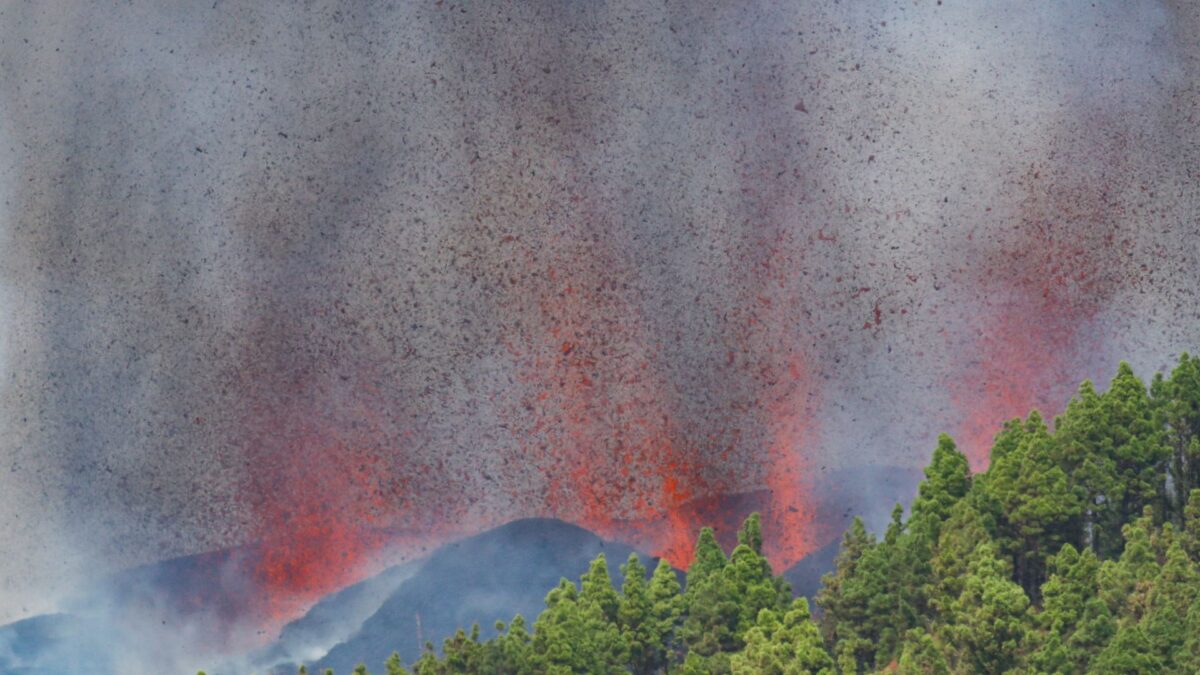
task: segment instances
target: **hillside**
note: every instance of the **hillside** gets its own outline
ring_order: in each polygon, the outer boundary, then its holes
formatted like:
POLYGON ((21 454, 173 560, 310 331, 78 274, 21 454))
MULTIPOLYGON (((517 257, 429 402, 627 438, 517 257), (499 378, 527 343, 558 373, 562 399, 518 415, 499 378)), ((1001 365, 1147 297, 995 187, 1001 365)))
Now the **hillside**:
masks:
MULTIPOLYGON (((881 538, 856 518, 842 537, 831 573, 824 576, 815 597, 817 618, 805 597, 794 598, 786 579, 774 576, 763 554, 763 534, 757 513, 746 519, 731 552, 723 548, 710 528, 701 531, 683 587, 669 567, 660 563, 648 581, 646 569, 633 558, 614 585, 611 559, 595 558, 577 585, 564 579, 553 587, 533 625, 519 620, 493 638, 461 631, 443 643, 441 655, 428 650, 413 666, 420 675, 505 672, 760 673, 1200 673, 1200 360, 1184 354, 1170 376, 1158 375, 1147 385, 1123 362, 1106 392, 1085 381, 1060 416, 1050 422, 1035 411, 1006 423, 993 440, 988 469, 975 475, 949 435, 941 436, 909 510, 897 504, 881 538)), ((382 652, 374 645, 358 657, 380 665, 382 652)), ((397 658, 388 663, 389 675, 405 671, 397 658)), ((792 577, 811 578, 814 569, 799 569, 792 577)), ((348 649, 340 665, 353 661, 348 649)))

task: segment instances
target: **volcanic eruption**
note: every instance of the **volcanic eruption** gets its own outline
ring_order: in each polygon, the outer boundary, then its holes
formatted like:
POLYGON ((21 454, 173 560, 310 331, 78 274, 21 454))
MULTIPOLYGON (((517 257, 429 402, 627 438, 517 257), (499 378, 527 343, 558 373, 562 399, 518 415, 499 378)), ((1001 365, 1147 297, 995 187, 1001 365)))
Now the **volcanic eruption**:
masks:
POLYGON ((747 512, 762 511, 768 558, 779 572, 835 540, 856 507, 882 525, 899 475, 911 485, 942 430, 953 434, 979 471, 999 425, 1038 407, 1050 420, 1081 379, 1104 381, 1117 357, 1153 372, 1200 339, 1200 237, 1196 224, 1196 10, 1186 3, 1005 9, 973 3, 658 3, 248 2, 21 8, 0 9, 0 304, 7 317, 0 341, 0 511, 10 555, 0 566, 0 619, 48 612, 76 583, 167 559, 216 552, 204 589, 222 622, 245 622, 265 639, 320 598, 395 562, 424 556, 439 545, 523 518, 557 518, 686 568, 699 527, 713 523, 724 542, 747 512))

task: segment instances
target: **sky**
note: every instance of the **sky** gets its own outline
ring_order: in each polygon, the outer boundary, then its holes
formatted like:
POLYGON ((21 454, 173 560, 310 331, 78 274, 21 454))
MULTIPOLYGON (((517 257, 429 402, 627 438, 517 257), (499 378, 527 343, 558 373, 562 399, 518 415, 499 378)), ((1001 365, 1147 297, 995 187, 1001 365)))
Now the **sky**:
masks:
POLYGON ((941 432, 951 433, 979 470, 997 425, 1036 406, 1053 416, 1085 377, 1105 386, 1123 358, 1145 378, 1200 346, 1200 8, 1189 2, 533 2, 149 1, 32 3, 0 1, 0 562, 0 622, 46 610, 82 579, 157 560, 266 540, 257 573, 283 596, 311 597, 355 578, 385 544, 429 545, 525 516, 556 516, 609 535, 636 525, 633 544, 682 564, 696 526, 685 505, 719 495, 764 492, 770 557, 782 567, 819 545, 810 494, 829 471, 868 466, 922 467, 941 432))

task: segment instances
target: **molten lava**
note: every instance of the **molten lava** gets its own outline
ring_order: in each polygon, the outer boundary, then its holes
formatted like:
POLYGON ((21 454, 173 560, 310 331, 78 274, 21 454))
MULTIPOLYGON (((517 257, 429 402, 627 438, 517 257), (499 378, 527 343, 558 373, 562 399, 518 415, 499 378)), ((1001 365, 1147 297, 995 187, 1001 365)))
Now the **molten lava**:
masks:
POLYGON ((684 436, 671 422, 662 398, 668 390, 653 370, 655 358, 632 304, 601 281, 563 274, 552 263, 543 274, 552 284, 548 292, 537 300, 546 333, 532 336, 510 346, 521 369, 521 378, 534 394, 522 409, 535 420, 530 428, 513 423, 523 436, 516 441, 524 448, 525 460, 546 468, 543 514, 572 521, 610 538, 620 531, 632 544, 667 559, 681 568, 690 563, 692 543, 701 523, 687 520, 679 510, 683 504, 709 489, 701 466, 680 450, 684 436), (635 532, 623 530, 619 523, 636 521, 648 524, 635 532))
POLYGON ((404 513, 403 487, 407 477, 394 484, 380 417, 383 406, 368 391, 340 397, 340 410, 305 397, 274 408, 265 407, 252 411, 248 422, 257 432, 248 443, 247 495, 258 527, 251 574, 258 593, 253 611, 271 625, 290 619, 325 594, 349 584, 378 569, 386 561, 379 558, 385 547, 396 547, 398 536, 387 529, 404 513))
POLYGON ((806 463, 803 451, 809 429, 809 392, 806 385, 809 380, 800 361, 795 357, 788 366, 787 375, 777 387, 782 390, 769 407, 774 423, 773 440, 768 450, 769 467, 767 481, 771 495, 769 508, 765 514, 764 525, 765 552, 777 572, 781 572, 824 542, 817 541, 814 529, 814 513, 809 496, 814 488, 810 468, 806 463))

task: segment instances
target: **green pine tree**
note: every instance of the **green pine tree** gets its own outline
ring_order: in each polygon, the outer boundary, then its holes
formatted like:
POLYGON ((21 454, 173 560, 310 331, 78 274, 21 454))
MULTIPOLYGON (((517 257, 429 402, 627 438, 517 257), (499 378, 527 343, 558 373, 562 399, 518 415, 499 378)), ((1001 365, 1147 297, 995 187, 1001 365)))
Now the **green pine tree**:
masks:
POLYGON ((1140 623, 1153 652, 1162 660, 1164 672, 1184 672, 1181 667, 1187 660, 1183 650, 1187 639, 1186 620, 1189 610, 1200 595, 1200 577, 1193 562, 1189 559, 1180 542, 1176 540, 1167 551, 1165 562, 1148 592, 1147 612, 1140 623))
POLYGON ((1182 523, 1181 541, 1190 557, 1195 560, 1200 560, 1200 487, 1190 491, 1183 514, 1182 523))
POLYGON ((623 576, 622 588, 618 612, 618 623, 630 652, 630 669, 634 674, 654 673, 657 668, 658 642, 664 637, 657 634, 651 618, 651 604, 646 577, 647 572, 636 553, 631 554, 621 569, 623 576))
POLYGON ((917 497, 912 506, 912 520, 917 522, 927 520, 931 521, 932 535, 936 538, 941 523, 947 519, 953 506, 966 495, 971 485, 970 468, 966 457, 958 451, 951 437, 945 434, 941 434, 929 465, 924 470, 925 480, 919 485, 917 497))
MULTIPOLYGON (((1030 664, 1037 672, 1066 674, 1084 672, 1090 660, 1104 644, 1095 645, 1089 632, 1094 633, 1099 627, 1094 623, 1100 619, 1111 625, 1111 617, 1103 603, 1089 607, 1089 603, 1098 593, 1097 575, 1100 563, 1090 547, 1080 553, 1068 543, 1051 562, 1051 576, 1042 589, 1042 610, 1037 616, 1038 632, 1031 641, 1038 645, 1030 657, 1030 664), (1104 608, 1103 613, 1096 615, 1100 608, 1104 608)), ((1100 638, 1106 642, 1115 628, 1107 628, 1100 638)))
POLYGON ((650 630, 656 646, 652 663, 655 668, 665 668, 676 645, 675 635, 683 614, 684 601, 679 580, 674 569, 664 560, 660 560, 653 573, 648 590, 650 605, 650 630))
POLYGON ((585 593, 580 593, 572 583, 564 579, 547 597, 545 609, 535 623, 532 642, 534 669, 592 674, 596 675, 623 672, 628 658, 628 648, 615 621, 609 619, 606 613, 609 603, 613 597, 610 582, 605 589, 604 582, 608 580, 607 568, 602 556, 590 566, 585 593))
POLYGON ((1165 513, 1166 497, 1166 474, 1170 456, 1170 449, 1165 440, 1165 435, 1144 384, 1133 372, 1128 363, 1121 362, 1118 372, 1104 398, 1112 435, 1119 479, 1124 486, 1120 515, 1123 520, 1136 517, 1148 505, 1161 514, 1165 513))
POLYGON ((1177 513, 1182 508, 1192 491, 1200 488, 1200 359, 1184 353, 1168 379, 1156 378, 1152 390, 1165 432, 1164 442, 1170 451, 1169 468, 1175 493, 1169 497, 1177 513))
POLYGON ((896 672, 902 675, 950 675, 949 663, 944 654, 943 650, 925 630, 920 628, 916 628, 909 631, 905 637, 902 651, 897 664, 896 672))
MULTIPOLYGON (((740 614, 740 605, 729 576, 725 572, 728 562, 711 529, 703 528, 697 542, 693 561, 687 572, 687 583, 683 596, 685 618, 678 634, 689 653, 708 659, 722 653, 734 651, 740 646, 737 632, 740 614)), ((705 662, 707 668, 723 668, 723 660, 705 662)))
POLYGON ((756 618, 754 626, 747 631, 745 648, 730 657, 730 669, 734 674, 777 675, 807 673, 829 675, 835 674, 834 661, 824 647, 819 630, 812 620, 807 602, 804 598, 797 598, 783 615, 782 620, 774 610, 762 609, 756 618))
POLYGON ((1030 630, 1029 601, 1022 588, 1010 580, 1010 570, 1005 562, 997 556, 990 543, 984 542, 972 561, 960 597, 952 607, 957 622, 944 628, 948 644, 954 645, 956 667, 974 673, 1006 673, 1020 664, 1025 641, 1030 630))
POLYGON ((940 531, 936 551, 931 560, 932 584, 930 603, 935 611, 946 614, 950 611, 950 606, 961 594, 968 568, 981 542, 992 542, 983 517, 970 499, 964 499, 954 505, 940 531))
POLYGON ((393 652, 385 663, 386 675, 410 675, 397 652, 393 652))
POLYGON ((986 486, 1003 511, 997 540, 1003 552, 1014 564, 1015 578, 1027 594, 1035 597, 1045 578, 1046 560, 1066 543, 1077 543, 1083 530, 1082 523, 1083 504, 1079 494, 1071 488, 1067 475, 1057 463, 1054 441, 1039 414, 1035 411, 1029 415, 1017 447, 989 468, 986 486))
POLYGON ((1093 661, 1089 673, 1100 675, 1154 674, 1163 672, 1163 664, 1161 658, 1154 653, 1149 641, 1140 627, 1136 624, 1130 623, 1121 627, 1109 643, 1093 661))
POLYGON ((861 518, 855 517, 843 537, 835 563, 835 571, 822 576, 822 586, 816 597, 816 603, 823 611, 821 623, 822 634, 827 645, 833 648, 844 640, 856 638, 858 633, 855 628, 866 615, 866 601, 861 596, 847 594, 855 584, 859 575, 859 567, 866 552, 876 545, 875 538, 867 531, 861 518))

